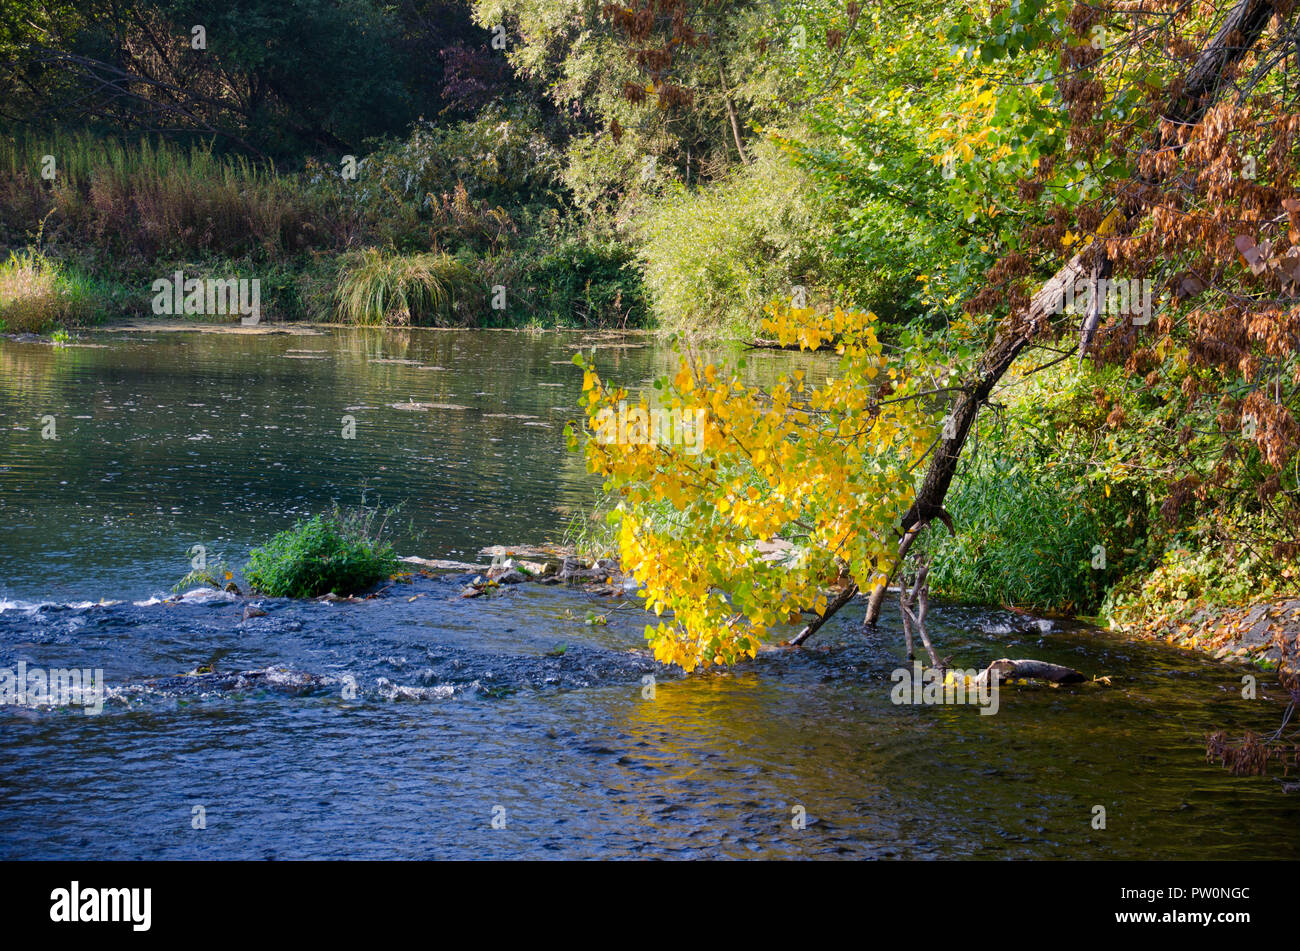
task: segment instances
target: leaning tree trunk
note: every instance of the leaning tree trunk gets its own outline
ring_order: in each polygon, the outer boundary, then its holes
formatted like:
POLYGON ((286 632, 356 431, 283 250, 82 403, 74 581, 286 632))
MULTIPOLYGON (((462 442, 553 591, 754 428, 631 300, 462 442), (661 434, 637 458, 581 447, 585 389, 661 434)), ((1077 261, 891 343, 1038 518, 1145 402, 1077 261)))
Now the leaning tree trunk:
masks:
MULTIPOLYGON (((1088 248, 1072 257, 1033 297, 1027 313, 1008 318, 976 366, 975 380, 964 388, 955 401, 946 426, 913 504, 902 517, 900 548, 914 526, 935 518, 951 521, 943 506, 961 453, 982 405, 1018 356, 1035 339, 1047 331, 1067 287, 1107 264, 1104 254, 1088 248)), ((1217 98, 1224 71, 1237 63, 1252 49, 1279 6, 1279 0, 1240 0, 1186 75, 1186 81, 1166 112, 1166 117, 1177 124, 1198 124, 1217 98)), ((864 622, 875 624, 886 592, 884 584, 873 590, 864 622)), ((790 642, 801 643, 849 599, 837 599, 821 617, 790 642)), ((1128 220, 1133 224, 1140 212, 1128 220)))

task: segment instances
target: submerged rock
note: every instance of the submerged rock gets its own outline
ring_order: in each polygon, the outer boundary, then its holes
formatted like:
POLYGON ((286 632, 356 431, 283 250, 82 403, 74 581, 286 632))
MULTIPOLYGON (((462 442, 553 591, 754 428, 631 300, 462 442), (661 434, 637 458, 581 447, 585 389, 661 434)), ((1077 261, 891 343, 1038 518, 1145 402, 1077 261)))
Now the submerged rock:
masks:
POLYGON ((566 557, 558 575, 561 581, 572 583, 587 581, 602 581, 610 576, 610 572, 597 567, 588 567, 579 559, 566 557))

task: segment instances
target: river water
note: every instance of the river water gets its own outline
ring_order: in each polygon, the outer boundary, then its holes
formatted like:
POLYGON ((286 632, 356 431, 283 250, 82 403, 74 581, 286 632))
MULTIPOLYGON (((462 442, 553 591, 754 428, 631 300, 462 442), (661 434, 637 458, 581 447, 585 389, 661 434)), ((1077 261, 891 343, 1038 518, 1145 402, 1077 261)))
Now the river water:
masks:
MULTIPOLYGON (((996 716, 972 706, 894 705, 890 673, 904 665, 897 615, 887 609, 876 631, 862 631, 858 607, 830 622, 808 650, 769 649, 747 665, 685 677, 648 659, 636 604, 528 583, 487 598, 458 599, 465 576, 420 577, 356 604, 257 600, 265 615, 244 619, 244 601, 221 593, 166 600, 199 545, 238 568, 252 545, 333 501, 403 504, 394 535, 403 553, 477 561, 482 545, 558 538, 572 512, 592 499, 595 487, 561 437, 581 391, 573 350, 594 345, 601 373, 636 385, 668 364, 672 353, 645 337, 324 330, 305 336, 102 332, 69 349, 0 339, 0 668, 102 668, 108 696, 98 716, 72 708, 0 707, 0 858, 866 857, 1297 858, 1300 797, 1282 795, 1275 778, 1235 779, 1203 757, 1206 730, 1276 729, 1282 694, 1263 675, 1260 700, 1241 699, 1241 671, 1159 645, 1129 643, 1081 624, 951 603, 932 609, 934 632, 956 666, 981 667, 998 656, 1034 656, 1110 679, 1066 688, 1004 687, 996 716), (343 439, 344 415, 355 419, 355 439, 343 439)), ((747 371, 757 379, 813 357, 758 353, 747 371)))

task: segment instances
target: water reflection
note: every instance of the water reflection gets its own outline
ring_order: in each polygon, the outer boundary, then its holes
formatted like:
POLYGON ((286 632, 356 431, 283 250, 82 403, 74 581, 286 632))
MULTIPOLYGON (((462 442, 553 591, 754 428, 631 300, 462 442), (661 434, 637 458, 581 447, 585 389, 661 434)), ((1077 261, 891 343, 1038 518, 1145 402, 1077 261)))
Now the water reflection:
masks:
MULTIPOLYGON (((470 559, 485 545, 555 538, 578 507, 590 503, 593 483, 563 442, 564 421, 577 416, 582 374, 570 361, 579 346, 594 346, 601 371, 635 383, 667 368, 672 352, 639 335, 524 334, 511 332, 332 329, 315 336, 164 333, 90 335, 96 346, 60 348, 0 339, 0 436, 5 448, 0 474, 0 596, 12 599, 92 599, 160 593, 189 569, 190 547, 202 543, 212 557, 242 564, 250 547, 332 502, 404 504, 395 540, 402 553, 470 559), (41 439, 41 417, 56 421, 57 440, 41 439), (345 438, 346 416, 355 422, 354 438, 345 438)), ((750 375, 770 376, 799 356, 751 360, 750 375)))

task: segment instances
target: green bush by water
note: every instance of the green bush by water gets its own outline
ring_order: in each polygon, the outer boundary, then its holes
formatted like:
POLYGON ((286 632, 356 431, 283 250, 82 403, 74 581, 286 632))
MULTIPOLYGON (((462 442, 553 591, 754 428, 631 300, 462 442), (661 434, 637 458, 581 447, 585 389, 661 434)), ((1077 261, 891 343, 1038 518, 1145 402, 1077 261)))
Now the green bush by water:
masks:
POLYGON ((267 544, 252 551, 244 572, 249 584, 263 594, 279 597, 313 597, 332 592, 344 597, 362 591, 395 572, 399 562, 390 544, 382 540, 383 522, 376 526, 377 510, 368 509, 346 515, 336 506, 331 513, 296 523, 291 529, 278 533, 267 544))
POLYGON ((75 326, 93 322, 112 312, 121 290, 108 283, 83 274, 69 265, 57 262, 31 248, 11 253, 6 260, 0 260, 0 332, 41 332, 60 325, 75 326))
POLYGON ((1098 608, 1110 584, 1120 576, 1126 540, 1105 493, 1062 470, 1051 470, 1029 461, 995 457, 978 460, 955 481, 946 503, 958 529, 955 537, 935 523, 935 557, 930 576, 934 589, 952 597, 988 604, 1017 605, 1045 610, 1090 613, 1098 608), (1100 558, 1103 545, 1107 558, 1100 558))

